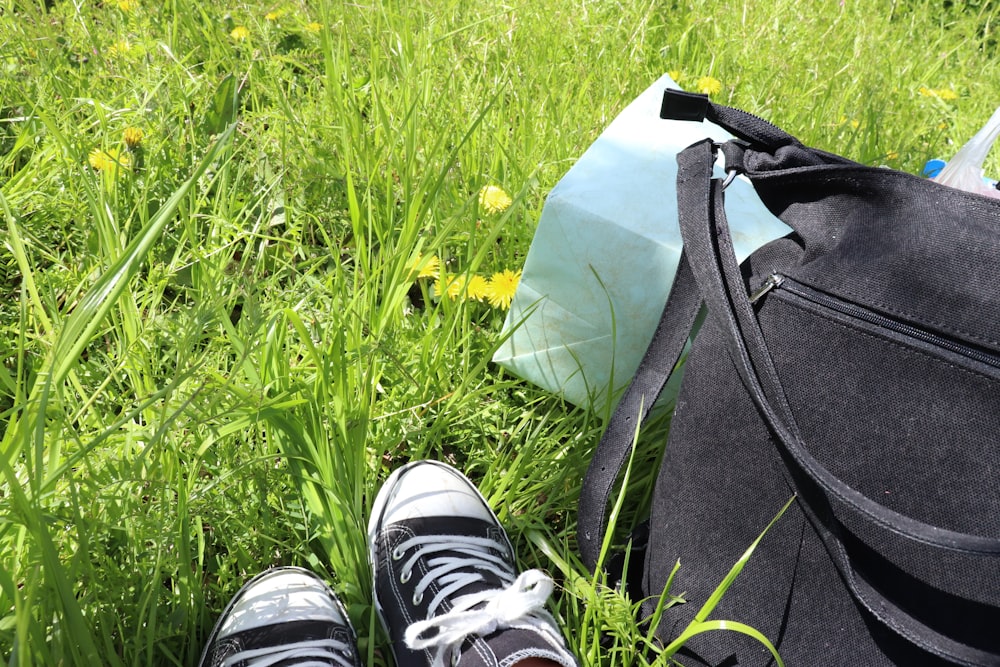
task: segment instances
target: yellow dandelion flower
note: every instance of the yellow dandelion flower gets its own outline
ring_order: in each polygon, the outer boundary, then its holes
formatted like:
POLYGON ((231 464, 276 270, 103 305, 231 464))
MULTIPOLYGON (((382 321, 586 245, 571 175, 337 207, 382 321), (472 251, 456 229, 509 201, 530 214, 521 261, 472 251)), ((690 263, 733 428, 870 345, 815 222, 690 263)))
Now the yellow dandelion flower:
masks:
POLYGON ((93 169, 100 171, 105 169, 110 166, 111 162, 107 153, 100 149, 94 147, 88 156, 88 162, 93 169))
POLYGON ((122 154, 116 149, 103 150, 95 147, 88 155, 88 161, 91 167, 98 171, 116 171, 118 167, 128 168, 132 162, 127 154, 122 154))
POLYGON ((722 84, 720 80, 710 76, 704 76, 697 79, 695 86, 696 91, 703 94, 712 95, 718 95, 722 90, 722 84))
POLYGON ((945 101, 953 101, 959 98, 956 92, 949 88, 933 89, 922 86, 918 90, 919 94, 926 97, 936 98, 945 101))
POLYGON ((848 124, 854 129, 858 129, 860 126, 860 122, 855 119, 850 119, 845 115, 841 115, 838 121, 838 125, 843 125, 848 124))
POLYGON ((315 21, 307 24, 304 27, 305 30, 312 33, 319 33, 322 29, 323 25, 315 21))
POLYGON ((123 139, 128 148, 133 149, 140 145, 144 137, 144 133, 142 129, 135 127, 127 127, 123 132, 123 139))
POLYGON ((417 273, 416 278, 436 278, 439 276, 440 264, 440 259, 435 255, 426 258, 420 253, 418 253, 409 264, 408 267, 410 274, 417 273))
POLYGON ((487 185, 482 188, 479 193, 479 203, 482 209, 488 213, 499 213, 504 211, 511 205, 512 201, 511 197, 499 186, 491 185, 487 185))
POLYGON ((514 296, 521 277, 521 271, 505 270, 494 274, 489 281, 487 298, 492 306, 504 309, 508 309, 514 296))
POLYGON ((489 297, 489 282, 482 276, 477 274, 469 277, 466 287, 466 293, 468 298, 480 301, 486 301, 489 297))
POLYGON ((891 150, 886 153, 885 158, 888 160, 895 160, 899 158, 899 153, 896 151, 891 150))
POLYGON ((230 37, 236 41, 244 41, 249 37, 250 33, 249 29, 242 25, 234 28, 230 33, 230 37))
POLYGON ((675 82, 679 83, 683 76, 681 71, 677 69, 667 71, 668 76, 675 82))
POLYGON ((434 290, 434 295, 439 299, 443 297, 447 292, 448 286, 452 278, 450 274, 439 274, 433 285, 434 290))
POLYGON ((118 0, 117 5, 120 10, 125 13, 128 13, 132 11, 137 8, 139 4, 137 0, 118 0))
POLYGON ((110 46, 107 49, 106 53, 109 58, 113 58, 126 56, 132 51, 132 45, 126 40, 118 40, 110 46))
POLYGON ((465 274, 452 276, 447 287, 447 295, 453 300, 465 294, 466 287, 468 279, 465 274))
POLYGON ((274 10, 276 11, 271 11, 266 14, 264 18, 268 21, 275 21, 282 17, 286 13, 285 10, 274 10))
POLYGON ((446 295, 454 300, 464 291, 465 277, 461 275, 449 274, 445 273, 439 275, 434 284, 434 293, 439 300, 446 295))

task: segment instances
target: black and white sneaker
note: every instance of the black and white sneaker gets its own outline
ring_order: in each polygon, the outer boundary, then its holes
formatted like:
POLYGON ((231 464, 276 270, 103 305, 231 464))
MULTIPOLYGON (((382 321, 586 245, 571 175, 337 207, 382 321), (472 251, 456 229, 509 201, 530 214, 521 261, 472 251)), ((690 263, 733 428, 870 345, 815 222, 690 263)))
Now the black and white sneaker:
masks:
POLYGON ((315 574, 301 568, 283 567, 263 572, 252 579, 236 594, 219 619, 207 643, 199 667, 284 667, 294 665, 298 667, 360 667, 354 630, 342 605, 332 590, 315 574))
POLYGON ((499 521, 475 486, 457 470, 436 461, 419 461, 395 470, 376 497, 368 529, 370 556, 373 568, 375 608, 391 641, 397 667, 440 667, 459 664, 463 667, 507 667, 526 658, 545 658, 565 667, 577 666, 552 618, 543 607, 554 585, 550 578, 538 569, 515 574, 513 548, 499 521))

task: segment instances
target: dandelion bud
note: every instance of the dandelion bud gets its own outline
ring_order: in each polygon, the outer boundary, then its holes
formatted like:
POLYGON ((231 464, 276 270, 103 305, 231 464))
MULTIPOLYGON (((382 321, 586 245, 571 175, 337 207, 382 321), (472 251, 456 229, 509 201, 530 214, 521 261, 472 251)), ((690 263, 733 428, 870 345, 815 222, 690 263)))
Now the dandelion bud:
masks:
POLYGON ((140 128, 134 127, 127 127, 123 133, 123 139, 129 149, 134 149, 140 145, 144 137, 144 132, 140 128))

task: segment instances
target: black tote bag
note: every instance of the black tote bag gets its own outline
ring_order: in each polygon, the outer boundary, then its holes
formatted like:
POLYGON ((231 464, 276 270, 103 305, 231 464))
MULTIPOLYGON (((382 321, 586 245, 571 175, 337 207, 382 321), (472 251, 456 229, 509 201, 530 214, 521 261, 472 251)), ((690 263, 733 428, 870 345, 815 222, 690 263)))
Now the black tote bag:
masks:
MULTIPOLYGON (((691 602, 668 610, 656 631, 664 643, 677 636, 729 569, 792 495, 797 502, 767 534, 712 616, 754 625, 776 645, 786 665, 1000 665, 1000 201, 948 188, 898 171, 865 166, 804 145, 766 121, 686 93, 667 91, 663 116, 712 120, 739 138, 720 147, 705 140, 679 155, 678 207, 685 250, 661 322, 639 370, 610 421, 586 477, 579 507, 579 543, 586 564, 595 566, 613 484, 631 448, 632 436, 676 364, 701 304, 708 313, 688 356, 652 503, 641 594, 658 597, 678 559, 681 565, 671 588, 691 602), (712 166, 721 148, 730 174, 745 173, 766 206, 794 230, 737 265, 724 209, 724 182, 712 178, 712 166)), ((763 646, 735 632, 701 634, 687 643, 685 664, 766 665, 773 659, 763 646)))

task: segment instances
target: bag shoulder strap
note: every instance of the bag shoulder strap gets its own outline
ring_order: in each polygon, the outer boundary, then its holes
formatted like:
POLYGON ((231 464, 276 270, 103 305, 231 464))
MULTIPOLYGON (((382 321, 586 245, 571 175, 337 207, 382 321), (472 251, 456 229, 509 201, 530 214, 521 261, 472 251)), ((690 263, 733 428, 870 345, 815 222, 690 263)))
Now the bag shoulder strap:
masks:
POLYGON ((629 457, 639 427, 645 421, 680 359, 701 306, 701 299, 685 253, 682 252, 674 281, 652 340, 633 378, 613 412, 593 456, 584 480, 578 504, 578 545, 585 565, 593 572, 598 564, 607 524, 609 500, 616 481, 629 457))

